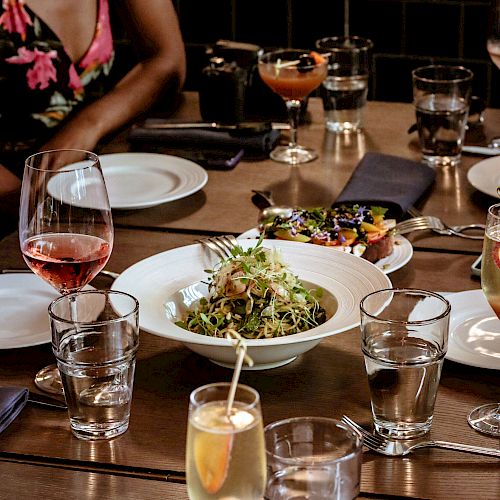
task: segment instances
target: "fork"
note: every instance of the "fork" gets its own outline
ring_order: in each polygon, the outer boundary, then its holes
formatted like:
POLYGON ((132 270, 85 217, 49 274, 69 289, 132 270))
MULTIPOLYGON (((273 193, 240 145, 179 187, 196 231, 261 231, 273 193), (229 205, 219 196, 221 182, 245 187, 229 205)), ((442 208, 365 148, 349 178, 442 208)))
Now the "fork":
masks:
MULTIPOLYGON (((485 224, 470 224, 453 226, 449 226, 445 224, 442 220, 436 217, 433 217, 433 223, 438 227, 433 227, 429 228, 432 229, 439 234, 449 235, 453 236, 458 236, 463 238, 481 240, 484 238, 484 235, 475 235, 465 234, 464 231, 471 229, 480 230, 485 231, 485 224)), ((410 206, 407 211, 409 215, 415 218, 424 216, 423 214, 413 206, 410 206)))
POLYGON ((431 216, 419 216, 399 222, 396 226, 396 231, 400 234, 404 234, 418 230, 432 229, 437 231, 441 234, 450 234, 446 229, 443 223, 438 218, 431 216), (440 232, 444 231, 444 233, 440 232))
POLYGON ((238 246, 239 246, 237 239, 232 235, 223 235, 221 236, 205 238, 198 240, 201 244, 205 246, 211 250, 220 258, 224 260, 232 256, 232 250, 238 246))
POLYGON ((405 456, 417 449, 429 447, 440 448, 483 455, 491 456, 500 458, 500 450, 469 445, 458 443, 454 443, 443 441, 432 440, 413 443, 397 440, 389 440, 379 435, 370 433, 348 417, 344 415, 341 420, 363 438, 363 444, 368 448, 379 453, 390 456, 405 456))

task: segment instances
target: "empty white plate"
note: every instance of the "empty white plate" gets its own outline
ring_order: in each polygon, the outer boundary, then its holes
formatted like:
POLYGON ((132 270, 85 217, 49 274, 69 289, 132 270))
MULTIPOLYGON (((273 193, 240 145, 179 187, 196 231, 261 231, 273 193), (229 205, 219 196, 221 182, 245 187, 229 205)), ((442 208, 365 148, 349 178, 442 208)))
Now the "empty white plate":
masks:
POLYGON ((498 198, 497 190, 497 186, 500 186, 500 155, 480 161, 470 168, 466 176, 473 187, 480 191, 495 198, 498 198))
POLYGON ((137 209, 146 208, 183 198, 188 196, 203 188, 209 177, 204 169, 192 161, 175 156, 151 153, 119 153, 99 156, 109 196, 111 208, 118 209, 137 209))
POLYGON ((50 342, 51 338, 48 311, 49 304, 59 296, 56 290, 36 275, 28 273, 0 274, 0 349, 10 349, 37 345, 50 342))
POLYGON ((476 367, 500 370, 500 321, 489 305, 482 291, 478 289, 455 293, 444 294, 452 307, 450 323, 448 352, 446 358, 456 362, 476 367))

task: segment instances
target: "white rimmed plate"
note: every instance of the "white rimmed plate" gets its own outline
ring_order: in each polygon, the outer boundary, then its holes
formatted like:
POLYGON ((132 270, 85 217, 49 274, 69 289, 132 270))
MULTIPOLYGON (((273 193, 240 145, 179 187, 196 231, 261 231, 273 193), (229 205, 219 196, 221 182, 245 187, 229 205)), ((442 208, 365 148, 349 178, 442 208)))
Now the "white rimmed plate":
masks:
POLYGON ((48 305, 59 296, 56 290, 36 275, 28 273, 10 273, 8 274, 0 274, 0 349, 18 348, 38 345, 51 341, 51 336, 48 313, 48 305))
MULTIPOLYGON (((279 248, 283 258, 290 266, 293 272, 303 281, 322 288, 335 299, 337 307, 336 313, 325 323, 311 330, 284 337, 247 341, 248 352, 255 362, 255 369, 273 368, 290 362, 298 355, 314 347, 322 338, 348 330, 360 324, 359 302, 367 294, 379 289, 391 287, 390 279, 371 263, 351 255, 332 251, 325 247, 278 240, 264 240, 263 245, 270 248, 279 248)), ((175 321, 182 315, 182 306, 189 304, 198 298, 200 281, 206 281, 207 275, 203 270, 213 268, 217 261, 213 254, 199 244, 196 244, 167 251, 138 262, 123 272, 112 285, 113 289, 125 291, 136 297, 140 303, 140 327, 150 333, 182 342, 189 348, 219 364, 232 365, 235 360, 234 348, 224 339, 209 337, 187 331, 175 325, 175 321)), ((245 249, 255 245, 255 240, 241 240, 241 246, 245 249)))
POLYGON ((497 186, 500 186, 500 155, 480 161, 470 168, 467 174, 468 181, 478 190, 494 198, 498 198, 497 186))
MULTIPOLYGON (((407 264, 411 259, 413 255, 413 248, 410 242, 404 237, 400 235, 396 235, 394 241, 394 248, 392 253, 388 256, 374 263, 377 267, 386 274, 392 273, 407 264)), ((239 239, 257 238, 261 235, 257 228, 253 228, 238 236, 239 239)), ((335 247, 327 247, 331 250, 335 250, 335 247)))
MULTIPOLYGON (((205 170, 197 164, 189 160, 175 156, 152 153, 118 153, 99 156, 100 162, 108 193, 111 209, 143 209, 180 199, 188 196, 203 188, 208 180, 208 176, 205 170)), ((56 175, 49 184, 49 189, 55 197, 64 200, 73 200, 77 187, 63 176, 56 175)), ((91 202, 87 200, 82 203, 96 203, 91 197, 91 202)), ((72 165, 64 168, 71 169, 72 165)))
POLYGON ((476 367, 500 370, 500 321, 489 305, 482 291, 478 289, 455 293, 444 294, 452 307, 450 323, 448 352, 446 358, 456 362, 476 367))

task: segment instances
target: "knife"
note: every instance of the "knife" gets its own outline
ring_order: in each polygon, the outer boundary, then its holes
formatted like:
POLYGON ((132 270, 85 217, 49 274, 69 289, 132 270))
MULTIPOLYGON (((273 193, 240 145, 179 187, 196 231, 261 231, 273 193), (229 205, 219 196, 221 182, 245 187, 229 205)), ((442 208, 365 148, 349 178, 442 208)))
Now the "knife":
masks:
POLYGON ((57 399, 47 396, 29 391, 27 401, 30 403, 55 409, 67 410, 67 405, 61 401, 57 399))
POLYGON ((216 122, 145 122, 145 123, 135 126, 139 128, 152 129, 210 129, 247 132, 264 132, 272 129, 275 130, 289 130, 290 128, 289 124, 278 122, 242 122, 235 124, 224 124, 216 122))
MULTIPOLYGON (((33 272, 29 269, 25 268, 21 269, 2 269, 0 270, 0 274, 8 274, 27 273, 31 273, 33 272)), ((117 279, 120 275, 121 274, 111 271, 105 270, 101 270, 98 274, 102 275, 107 276, 113 279, 117 279)))
POLYGON ((500 148, 491 147, 485 146, 470 146, 464 145, 462 148, 462 152, 474 154, 478 154, 488 156, 493 156, 500 155, 500 148))

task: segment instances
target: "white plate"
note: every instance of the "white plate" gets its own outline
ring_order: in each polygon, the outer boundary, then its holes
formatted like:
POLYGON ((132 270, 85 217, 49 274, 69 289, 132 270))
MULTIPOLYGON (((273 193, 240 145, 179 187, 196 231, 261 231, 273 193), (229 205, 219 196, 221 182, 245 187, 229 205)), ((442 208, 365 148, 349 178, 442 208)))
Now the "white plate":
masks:
MULTIPOLYGON (((392 273, 407 264, 411 259, 413 255, 413 248, 410 242, 404 237, 396 234, 394 244, 394 250, 390 255, 374 263, 380 270, 386 274, 392 273)), ((258 228, 253 228, 238 236, 239 239, 252 238, 258 238, 260 235, 258 228)), ((337 247, 327 247, 331 250, 335 249, 337 247)))
POLYGON ((497 190, 497 186, 500 186, 500 155, 480 161, 470 168, 467 174, 467 177, 472 186, 473 186, 478 190, 494 198, 498 198, 497 190))
POLYGON ((0 349, 18 348, 43 344, 51 341, 51 335, 48 314, 48 305, 60 295, 48 284, 36 275, 27 273, 14 273, 12 274, 0 274, 0 349))
MULTIPOLYGON (((186 159, 174 156, 151 153, 118 153, 99 156, 100 161, 107 188, 111 209, 140 209, 147 208, 186 197, 203 188, 208 180, 208 176, 205 170, 195 163, 186 159)), ((77 190, 73 183, 60 176, 56 176, 51 180, 52 184, 48 189, 56 197, 64 201, 69 199, 73 203, 77 190)), ((82 202, 95 204, 96 200, 91 198, 82 202)), ((72 164, 66 168, 73 168, 72 164)))
MULTIPOLYGON (((256 369, 272 368, 292 361, 297 355, 310 349, 319 343, 321 338, 354 328, 360 323, 359 302, 366 294, 379 289, 391 287, 390 279, 371 263, 351 255, 332 251, 325 247, 278 240, 264 240, 263 245, 270 248, 279 248, 283 258, 290 266, 293 272, 302 280, 324 289, 326 293, 333 295, 338 307, 334 315, 325 323, 311 330, 284 337, 247 341, 249 355, 254 359, 256 369)), ((112 288, 130 293, 140 301, 140 327, 150 333, 182 342, 192 350, 218 363, 228 365, 234 364, 235 358, 234 350, 225 339, 209 337, 187 331, 175 325, 174 321, 182 315, 181 306, 197 300, 199 281, 206 281, 208 276, 204 270, 213 268, 217 261, 214 255, 198 244, 166 251, 138 262, 123 272, 113 284, 112 288), (167 314, 166 305, 171 319, 167 314)), ((255 245, 255 240, 241 240, 241 247, 248 248, 255 245)))
POLYGON ((450 323, 449 343, 446 358, 456 362, 476 367, 500 370, 500 321, 489 305, 482 291, 478 289, 456 293, 444 294, 452 307, 450 323))

